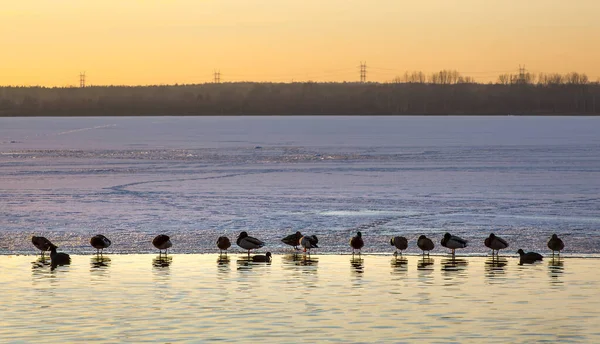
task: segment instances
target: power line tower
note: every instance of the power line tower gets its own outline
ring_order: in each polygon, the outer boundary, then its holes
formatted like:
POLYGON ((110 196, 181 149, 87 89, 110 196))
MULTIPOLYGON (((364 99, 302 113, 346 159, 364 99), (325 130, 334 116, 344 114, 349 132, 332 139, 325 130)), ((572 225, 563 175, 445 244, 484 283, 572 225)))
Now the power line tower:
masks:
POLYGON ((220 71, 215 71, 214 74, 214 83, 219 83, 221 82, 220 77, 221 79, 221 75, 220 71))
POLYGON ((85 72, 81 73, 80 73, 79 77, 80 81, 80 88, 85 88, 86 78, 85 72))
POLYGON ((521 84, 525 84, 526 82, 526 70, 524 64, 523 66, 519 65, 519 71, 517 83, 521 84))
POLYGON ((366 76, 367 72, 366 69, 367 67, 366 62, 362 62, 361 60, 360 67, 360 81, 361 83, 365 83, 366 81, 366 76))

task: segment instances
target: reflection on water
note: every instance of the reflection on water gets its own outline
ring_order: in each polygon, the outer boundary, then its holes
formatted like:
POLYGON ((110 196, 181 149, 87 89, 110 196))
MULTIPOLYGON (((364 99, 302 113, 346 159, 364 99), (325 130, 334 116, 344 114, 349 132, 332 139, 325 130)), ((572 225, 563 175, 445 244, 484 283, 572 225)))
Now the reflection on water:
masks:
POLYGON ((396 257, 391 260, 392 272, 396 273, 403 272, 407 272, 408 268, 408 260, 405 258, 401 256, 394 256, 396 257))
POLYGON ((564 270, 564 260, 559 257, 553 257, 548 260, 549 275, 551 278, 551 283, 557 284, 561 284, 563 281, 559 278, 563 276, 564 270))
POLYGON ((266 266, 271 265, 272 260, 267 262, 255 262, 252 257, 253 256, 239 256, 236 262, 237 264, 237 270, 240 271, 249 271, 258 266, 266 266))
POLYGON ((495 256, 491 256, 493 257, 486 259, 485 264, 485 273, 486 277, 493 278, 500 278, 504 276, 505 272, 505 267, 508 262, 507 258, 495 256))
POLYGON ((432 258, 423 256, 422 258, 418 260, 417 265, 417 270, 433 271, 434 267, 433 267, 435 260, 432 258))
POLYGON ((153 259, 152 263, 153 267, 161 269, 167 269, 172 264, 173 258, 172 256, 162 255, 160 255, 153 259))
POLYGON ((299 254, 293 253, 295 254, 290 254, 282 256, 282 262, 284 265, 303 266, 309 266, 316 265, 318 262, 318 258, 303 254, 299 254))
POLYGON ((91 269, 105 269, 109 267, 110 265, 111 260, 109 257, 105 257, 101 255, 96 255, 98 256, 93 256, 90 261, 91 269))
POLYGON ((364 259, 360 258, 359 254, 355 257, 353 254, 352 257, 350 261, 353 273, 361 274, 364 273, 364 259))
POLYGON ((442 259, 442 265, 441 269, 442 271, 453 272, 461 272, 465 270, 468 264, 468 260, 463 258, 460 258, 452 257, 450 258, 442 259))
POLYGON ((38 341, 41 332, 46 342, 98 342, 98 333, 89 329, 100 329, 104 342, 122 342, 134 337, 136 342, 198 342, 201 330, 202 341, 235 343, 254 342, 283 342, 282 338, 299 338, 309 331, 331 342, 352 343, 362 340, 377 343, 396 343, 400 332, 404 342, 487 342, 493 333, 497 342, 575 342, 600 343, 600 334, 596 325, 600 322, 600 275, 595 273, 600 260, 571 258, 548 260, 536 265, 519 266, 517 257, 493 259, 478 257, 452 260, 437 256, 433 259, 409 256, 397 261, 390 256, 364 255, 364 260, 350 259, 348 255, 319 255, 318 260, 300 255, 274 256, 274 264, 252 263, 241 258, 240 265, 247 263, 252 272, 233 272, 237 256, 231 256, 231 261, 218 258, 217 254, 173 255, 178 264, 169 268, 147 265, 156 255, 111 255, 110 266, 92 267, 92 257, 74 255, 72 264, 51 272, 49 262, 29 256, 0 256, 2 278, 0 293, 9 296, 0 299, 0 312, 3 316, 0 337, 4 342, 27 343, 38 341), (218 273, 230 267, 232 273, 218 273), (368 333, 368 340, 357 337, 368 333), (365 263, 370 269, 363 273, 365 263))

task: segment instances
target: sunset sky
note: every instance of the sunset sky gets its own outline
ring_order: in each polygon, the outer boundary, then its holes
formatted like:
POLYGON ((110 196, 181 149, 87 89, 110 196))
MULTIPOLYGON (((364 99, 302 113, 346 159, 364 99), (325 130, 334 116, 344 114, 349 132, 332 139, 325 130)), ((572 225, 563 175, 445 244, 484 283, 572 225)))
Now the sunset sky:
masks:
POLYGON ((88 85, 201 83, 212 81, 213 70, 220 70, 222 81, 358 81, 360 61, 366 61, 368 81, 388 81, 408 70, 420 70, 427 73, 442 69, 455 69, 482 82, 495 81, 499 73, 516 73, 520 63, 532 73, 583 71, 593 80, 600 78, 600 0, 361 0, 23 0, 15 1, 5 0, 0 6, 0 85, 27 85, 64 86, 78 84, 80 72, 86 71, 88 85))

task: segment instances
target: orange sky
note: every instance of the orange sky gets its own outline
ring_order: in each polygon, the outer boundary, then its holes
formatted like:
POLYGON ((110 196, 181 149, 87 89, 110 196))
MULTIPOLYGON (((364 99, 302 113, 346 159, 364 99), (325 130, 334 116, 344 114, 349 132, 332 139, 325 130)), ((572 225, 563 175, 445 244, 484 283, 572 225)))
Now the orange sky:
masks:
POLYGON ((600 76, 600 0, 594 0, 328 0, 5 0, 0 7, 0 85, 29 85, 62 86, 78 84, 80 71, 86 71, 88 84, 154 84, 199 83, 211 81, 215 69, 221 70, 222 81, 358 81, 360 61, 367 61, 368 81, 388 81, 408 70, 421 70, 427 73, 442 69, 456 69, 482 82, 493 80, 502 72, 516 72, 521 63, 531 72, 584 72, 594 81, 600 76))

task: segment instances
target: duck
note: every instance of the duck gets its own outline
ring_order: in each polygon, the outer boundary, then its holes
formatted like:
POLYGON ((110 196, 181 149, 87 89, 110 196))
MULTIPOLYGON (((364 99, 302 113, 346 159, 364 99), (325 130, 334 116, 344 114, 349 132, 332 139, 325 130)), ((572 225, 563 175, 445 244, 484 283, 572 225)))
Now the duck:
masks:
POLYGON ((57 266, 62 265, 66 265, 70 264, 71 260, 70 256, 68 254, 61 252, 57 252, 56 250, 58 247, 52 244, 50 248, 51 268, 53 269, 57 266))
POLYGON ((250 254, 250 250, 255 249, 257 249, 262 247, 266 244, 264 242, 256 238, 249 236, 248 236, 247 232, 243 231, 239 234, 239 235, 236 241, 237 245, 242 248, 247 250, 248 252, 248 257, 250 254))
POLYGON ((32 236, 32 244, 41 251, 42 258, 44 256, 44 252, 50 250, 51 246, 53 246, 53 245, 47 238, 39 236, 32 236))
POLYGON ((508 247, 510 247, 509 246, 508 242, 492 233, 484 241, 484 245, 487 247, 492 249, 492 255, 494 255, 494 251, 496 251, 496 255, 498 255, 500 249, 504 249, 508 247))
POLYGON ((168 250, 168 248, 172 247, 172 243, 169 236, 162 234, 160 234, 153 239, 152 243, 158 250, 159 248, 159 255, 162 254, 162 250, 165 250, 165 255, 167 254, 168 250))
POLYGON ((425 255, 425 251, 427 251, 427 255, 429 256, 429 251, 433 250, 435 246, 432 240, 428 238, 424 235, 420 235, 417 241, 417 245, 423 252, 423 256, 425 255))
POLYGON ((452 256, 456 255, 455 254, 455 249, 460 248, 464 248, 468 246, 468 241, 457 236, 454 236, 449 233, 445 233, 444 237, 441 241, 441 245, 452 250, 452 256))
POLYGON ((266 252, 266 254, 264 255, 256 255, 252 257, 252 261, 255 262, 271 262, 272 257, 271 252, 266 252))
POLYGON ((394 254, 397 255, 397 251, 400 250, 400 254, 402 255, 402 250, 406 250, 408 246, 408 240, 404 237, 400 236, 396 236, 390 239, 390 245, 396 247, 396 250, 394 254))
POLYGON ((554 257, 555 250, 556 251, 558 251, 558 255, 560 255, 560 251, 564 249, 564 244, 562 240, 555 234, 554 233, 549 241, 548 241, 547 245, 552 251, 554 257))
POLYGON ((90 239, 90 242, 91 246, 97 249, 97 254, 101 254, 101 249, 103 252, 103 249, 107 248, 111 245, 111 241, 103 235, 99 234, 94 236, 90 239))
POLYGON ((520 249, 516 252, 520 255, 520 265, 525 264, 532 264, 537 261, 542 261, 544 257, 540 254, 535 252, 529 252, 525 253, 522 249, 520 249))
POLYGON ((295 233, 287 236, 280 240, 286 244, 292 246, 293 246, 297 251, 300 240, 303 236, 300 231, 298 231, 295 233))
POLYGON ((224 236, 219 236, 216 243, 218 248, 220 249, 220 254, 222 254, 222 251, 226 251, 231 245, 230 239, 228 237, 224 236))
POLYGON ((364 242, 362 238, 362 234, 359 230, 356 235, 357 236, 352 237, 350 241, 350 246, 352 247, 353 251, 353 256, 355 252, 355 250, 359 250, 359 255, 361 252, 361 250, 364 245, 364 242))
POLYGON ((304 248, 304 252, 306 252, 312 248, 318 248, 318 239, 316 235, 307 235, 309 236, 304 236, 299 240, 300 245, 304 248))

